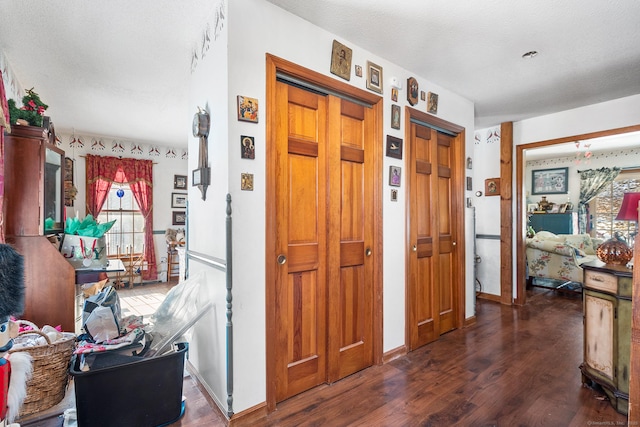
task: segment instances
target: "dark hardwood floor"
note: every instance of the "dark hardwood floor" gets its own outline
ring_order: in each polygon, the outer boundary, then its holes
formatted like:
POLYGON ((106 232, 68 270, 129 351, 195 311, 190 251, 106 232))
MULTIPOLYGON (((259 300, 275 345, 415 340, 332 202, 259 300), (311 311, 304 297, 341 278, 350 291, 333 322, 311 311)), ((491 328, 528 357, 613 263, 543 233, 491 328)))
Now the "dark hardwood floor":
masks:
MULTIPOLYGON (((506 307, 494 302, 479 300, 477 304, 477 324, 445 334, 440 340, 383 365, 375 366, 330 385, 323 385, 278 404, 276 411, 258 420, 253 417, 234 419, 232 425, 284 426, 562 426, 626 425, 626 416, 616 412, 601 392, 582 386, 579 366, 582 361, 582 304, 580 295, 568 295, 535 287, 529 291, 526 307, 506 307)), ((187 399, 185 416, 171 426, 224 426, 224 419, 200 391, 195 380, 185 377, 184 392, 187 399)), ((43 427, 62 426, 60 421, 56 424, 31 424, 43 427)))

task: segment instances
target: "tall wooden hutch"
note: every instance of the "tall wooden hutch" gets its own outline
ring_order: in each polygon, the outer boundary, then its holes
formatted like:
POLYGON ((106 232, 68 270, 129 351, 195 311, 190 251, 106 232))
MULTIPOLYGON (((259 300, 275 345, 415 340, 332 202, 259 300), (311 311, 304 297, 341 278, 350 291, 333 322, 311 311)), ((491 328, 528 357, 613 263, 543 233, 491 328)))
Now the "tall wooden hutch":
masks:
POLYGON ((56 236, 64 231, 64 186, 63 182, 64 152, 50 142, 48 130, 40 127, 15 125, 10 134, 5 134, 5 219, 6 241, 24 256, 25 274, 25 309, 22 318, 32 321, 41 327, 47 324, 54 326, 61 325, 64 331, 74 331, 75 311, 75 269, 64 258, 59 251, 56 236))

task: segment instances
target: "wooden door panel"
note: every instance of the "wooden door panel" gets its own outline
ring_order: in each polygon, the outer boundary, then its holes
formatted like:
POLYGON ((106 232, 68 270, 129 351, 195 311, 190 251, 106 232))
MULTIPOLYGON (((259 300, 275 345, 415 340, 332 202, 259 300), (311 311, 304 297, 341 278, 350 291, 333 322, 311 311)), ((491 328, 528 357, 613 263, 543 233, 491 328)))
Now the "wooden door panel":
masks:
POLYGON ((372 245, 373 227, 371 186, 375 179, 371 154, 375 143, 367 137, 374 122, 368 108, 329 96, 331 123, 341 123, 330 135, 331 143, 330 191, 331 210, 329 214, 330 258, 336 262, 329 261, 330 328, 328 341, 329 353, 328 381, 332 382, 371 365, 373 361, 373 268, 366 250, 372 245))
POLYGON ((412 245, 410 272, 409 276, 411 281, 408 297, 410 306, 409 311, 410 348, 416 348, 429 342, 434 341, 437 337, 436 331, 439 318, 435 313, 433 302, 436 289, 433 285, 434 261, 434 242, 432 216, 432 208, 438 206, 429 202, 433 196, 432 184, 433 178, 433 153, 430 129, 412 123, 411 128, 410 149, 411 157, 408 177, 411 181, 412 193, 410 197, 414 202, 411 208, 410 228, 411 232, 410 240, 412 245))
POLYGON ((276 400, 280 401, 326 381, 326 268, 325 264, 326 248, 326 103, 322 97, 282 83, 277 83, 278 102, 277 111, 276 183, 277 249, 280 255, 277 282, 275 286, 277 328, 276 335, 276 400))
POLYGON ((453 168, 455 164, 452 137, 413 122, 410 126, 409 155, 409 202, 410 206, 409 231, 410 244, 415 246, 409 255, 408 290, 409 305, 408 326, 409 347, 413 349, 435 340, 443 333, 455 328, 456 322, 456 311, 454 285, 455 268, 454 257, 455 252, 454 229, 456 214, 453 208, 453 168))
POLYGON ((454 163, 452 145, 452 137, 441 133, 437 133, 438 188, 438 236, 439 258, 438 279, 437 283, 439 299, 439 335, 454 329, 455 321, 454 301, 453 260, 454 241, 452 236, 453 232, 452 220, 455 216, 452 201, 452 167, 454 163))

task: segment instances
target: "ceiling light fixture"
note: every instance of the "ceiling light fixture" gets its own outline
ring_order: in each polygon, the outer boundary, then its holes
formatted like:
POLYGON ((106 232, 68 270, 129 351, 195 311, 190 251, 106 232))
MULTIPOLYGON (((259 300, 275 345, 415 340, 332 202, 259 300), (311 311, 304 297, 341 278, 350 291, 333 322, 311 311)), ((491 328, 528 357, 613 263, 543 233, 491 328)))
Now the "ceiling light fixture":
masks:
POLYGON ((522 58, 527 59, 531 59, 538 55, 538 52, 536 51, 530 51, 522 55, 522 58))

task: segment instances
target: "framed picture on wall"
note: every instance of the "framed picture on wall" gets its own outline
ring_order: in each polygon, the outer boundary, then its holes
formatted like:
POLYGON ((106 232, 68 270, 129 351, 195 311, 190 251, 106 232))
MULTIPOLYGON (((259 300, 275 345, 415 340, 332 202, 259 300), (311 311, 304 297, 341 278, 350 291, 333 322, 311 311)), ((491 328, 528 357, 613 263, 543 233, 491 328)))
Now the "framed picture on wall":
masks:
POLYGON ((184 211, 173 211, 172 214, 172 225, 185 225, 186 223, 186 212, 184 211))
POLYGON ((394 166, 390 166, 389 169, 389 185, 391 186, 400 187, 401 185, 401 167, 394 166))
POLYGON ((384 92, 383 91, 383 71, 382 67, 371 62, 367 60, 367 78, 366 85, 367 89, 380 93, 384 92))
POLYGON ((536 170, 532 170, 532 190, 531 194, 536 195, 559 194, 568 194, 568 167, 563 168, 559 168, 536 170))
POLYGON ((171 207, 174 208, 186 208, 188 195, 185 193, 186 194, 180 193, 172 193, 171 207))
POLYGON ((187 188, 187 176, 185 175, 174 175, 174 189, 179 189, 186 190, 187 188))
POLYGON ((402 146, 403 140, 399 138, 391 136, 392 135, 387 135, 386 156, 399 159, 402 159, 402 146))

